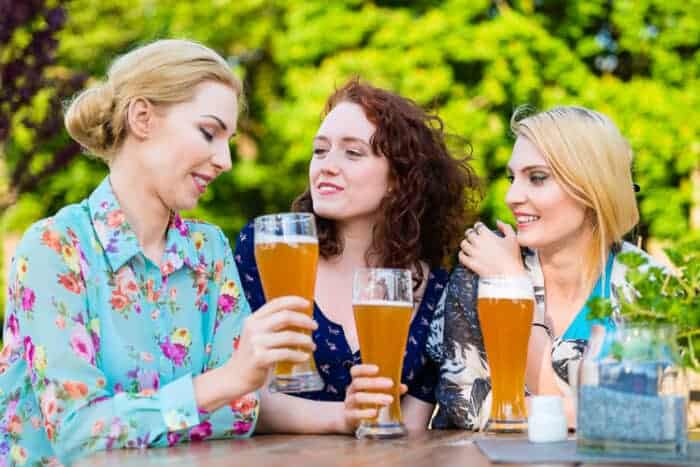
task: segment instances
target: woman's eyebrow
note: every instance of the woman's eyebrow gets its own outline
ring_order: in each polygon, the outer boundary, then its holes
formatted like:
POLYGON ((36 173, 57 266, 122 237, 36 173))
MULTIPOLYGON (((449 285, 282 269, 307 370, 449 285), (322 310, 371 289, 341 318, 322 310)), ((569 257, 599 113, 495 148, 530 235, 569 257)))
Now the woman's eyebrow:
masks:
MULTIPOLYGON (((532 165, 526 166, 520 169, 521 172, 526 172, 537 169, 540 170, 549 170, 549 167, 546 165, 542 165, 534 164, 536 165, 532 165)), ((508 172, 512 173, 513 169, 509 166, 506 167, 506 168, 508 172)))
POLYGON ((354 142, 356 143, 360 143, 364 145, 369 147, 369 144, 364 140, 360 138, 354 137, 344 137, 340 139, 342 140, 340 141, 346 142, 350 142, 350 143, 354 142))
POLYGON ((217 122, 222 129, 222 130, 227 131, 227 127, 225 123, 218 117, 214 115, 208 114, 204 114, 206 115, 200 115, 203 117, 211 118, 217 121, 217 122))

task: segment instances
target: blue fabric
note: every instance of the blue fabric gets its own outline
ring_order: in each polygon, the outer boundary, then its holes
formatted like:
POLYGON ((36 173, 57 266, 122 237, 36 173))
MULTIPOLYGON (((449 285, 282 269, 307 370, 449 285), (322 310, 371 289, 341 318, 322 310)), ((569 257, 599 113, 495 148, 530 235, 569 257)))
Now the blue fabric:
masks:
POLYGON ((258 414, 257 394, 251 394, 209 414, 197 409, 192 378, 211 368, 220 366, 229 359, 250 309, 241 292, 240 281, 228 242, 220 229, 205 223, 184 221, 175 213, 168 230, 160 267, 145 256, 106 178, 86 201, 65 208, 51 218, 36 223, 25 234, 16 251, 9 276, 3 350, 0 354, 0 465, 57 465, 101 449, 165 446, 186 440, 200 440, 211 437, 244 437, 252 434, 258 414))
MULTIPOLYGON (((430 403, 435 403, 434 390, 438 376, 438 366, 427 356, 426 349, 427 339, 431 320, 448 278, 448 274, 444 269, 436 268, 430 271, 424 295, 419 308, 410 326, 402 376, 402 382, 408 386, 408 394, 430 403)), ((341 401, 345 399, 346 387, 351 383, 350 368, 361 361, 359 352, 352 353, 342 327, 327 318, 314 302, 314 318, 320 326, 312 335, 317 348, 314 354, 317 368, 325 384, 325 388, 319 391, 295 394, 298 396, 314 400, 341 401)), ((252 221, 240 233, 234 256, 240 273, 244 291, 253 312, 265 303, 265 299, 254 255, 254 231, 252 221)))
POLYGON ((598 320, 589 320, 588 317, 589 310, 588 303, 591 299, 598 297, 610 297, 610 283, 612 272, 612 268, 614 261, 614 254, 610 253, 606 264, 605 275, 600 276, 586 302, 564 333, 561 339, 568 340, 589 340, 592 325, 599 324, 605 326, 607 332, 616 328, 612 319, 598 320), (605 277, 605 284, 603 284, 603 277, 605 277))

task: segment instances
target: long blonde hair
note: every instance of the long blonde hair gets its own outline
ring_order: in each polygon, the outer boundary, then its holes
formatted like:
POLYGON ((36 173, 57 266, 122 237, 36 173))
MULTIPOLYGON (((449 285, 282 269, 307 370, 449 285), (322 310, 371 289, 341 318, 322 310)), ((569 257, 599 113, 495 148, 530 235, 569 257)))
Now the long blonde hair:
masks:
POLYGON ((70 135, 88 151, 109 163, 125 139, 127 132, 127 112, 130 102, 136 98, 143 98, 157 106, 185 102, 194 97, 197 85, 205 81, 214 81, 230 86, 239 98, 242 92, 241 82, 234 76, 225 60, 214 51, 201 44, 187 40, 170 39, 156 41, 126 53, 115 60, 110 67, 105 82, 88 88, 74 98, 67 108, 65 119, 65 125, 70 135))
POLYGON ((622 241, 622 237, 638 223, 639 217, 631 171, 633 153, 629 144, 612 121, 601 113, 581 107, 569 106, 559 106, 546 111, 533 114, 526 107, 517 109, 511 119, 511 129, 515 135, 525 137, 538 148, 550 166, 557 181, 568 194, 586 207, 593 227, 593 235, 588 253, 584 257, 584 281, 592 287, 600 273, 605 274, 605 265, 611 248, 622 241))

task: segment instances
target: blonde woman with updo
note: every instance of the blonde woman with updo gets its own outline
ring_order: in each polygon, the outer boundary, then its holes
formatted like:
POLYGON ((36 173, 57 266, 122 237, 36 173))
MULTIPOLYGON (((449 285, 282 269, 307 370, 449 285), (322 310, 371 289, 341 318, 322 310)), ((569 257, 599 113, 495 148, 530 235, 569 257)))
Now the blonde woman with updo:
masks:
POLYGON ((324 432, 350 433, 344 404, 330 404, 319 411, 318 403, 257 390, 264 384, 270 368, 277 361, 303 361, 309 354, 289 348, 315 348, 310 338, 300 333, 279 331, 292 326, 313 330, 317 323, 297 311, 308 305, 301 297, 284 297, 267 303, 251 317, 229 244, 220 229, 208 223, 183 220, 177 212, 193 208, 216 177, 232 168, 229 141, 236 131, 241 85, 220 55, 199 44, 181 40, 161 40, 129 52, 112 63, 104 83, 88 89, 73 100, 64 120, 70 136, 109 165, 109 174, 88 198, 34 224, 25 234, 12 261, 0 366, 0 465, 58 465, 101 449, 167 446, 183 441, 248 437, 255 431, 324 432), (317 414, 312 420, 304 416, 312 411, 317 414))
POLYGON ((433 422, 434 427, 459 427, 472 430, 483 429, 488 421, 491 402, 491 385, 488 363, 476 308, 478 277, 511 276, 527 277, 533 288, 535 307, 527 353, 526 360, 526 387, 532 395, 563 395, 570 428, 575 426, 573 395, 576 370, 595 324, 611 330, 617 324, 612 320, 601 322, 589 320, 587 302, 594 297, 611 298, 617 307, 618 293, 629 294, 631 290, 625 279, 626 267, 616 259, 621 252, 641 251, 623 240, 623 236, 632 230, 639 218, 631 169, 633 156, 630 146, 612 121, 602 114, 582 107, 558 107, 530 115, 521 109, 514 114, 510 124, 516 140, 507 169, 510 186, 505 199, 516 220, 516 229, 502 222, 498 222, 499 235, 479 223, 466 231, 459 255, 460 265, 454 269, 437 311, 438 315, 431 333, 433 357, 441 362, 440 379, 436 393, 441 408, 433 422))

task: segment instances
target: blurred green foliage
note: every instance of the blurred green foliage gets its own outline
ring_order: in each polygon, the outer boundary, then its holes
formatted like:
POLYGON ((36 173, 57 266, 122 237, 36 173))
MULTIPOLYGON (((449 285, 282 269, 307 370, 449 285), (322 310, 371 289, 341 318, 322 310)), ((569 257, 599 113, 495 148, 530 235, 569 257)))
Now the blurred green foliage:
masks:
MULTIPOLYGON (((620 261, 628 267, 625 277, 636 293, 634 300, 628 300, 623 291, 619 291, 620 303, 619 315, 628 323, 661 324, 670 324, 674 326, 675 337, 678 343, 683 366, 700 371, 700 234, 693 237, 691 236, 664 250, 673 264, 674 274, 669 275, 667 270, 657 266, 651 266, 646 258, 635 252, 622 253, 619 257, 620 261)), ((589 304, 591 311, 588 316, 593 319, 604 319, 613 315, 613 307, 610 299, 595 297, 589 304)))
MULTIPOLYGON (((504 170, 513 142, 508 126, 510 114, 520 103, 545 108, 558 104, 580 104, 607 113, 619 125, 636 152, 635 179, 642 189, 639 196, 642 218, 638 234, 674 240, 688 232, 693 189, 690 174, 700 166, 700 0, 448 0, 444 1, 336 0, 214 0, 193 2, 178 0, 69 0, 64 3, 69 18, 60 34, 56 66, 46 71, 54 74, 83 72, 100 79, 113 57, 143 43, 163 37, 184 37, 201 41, 225 55, 246 83, 247 109, 240 121, 234 153, 234 168, 212 186, 192 215, 217 223, 232 237, 248 219, 260 213, 287 210, 293 197, 304 189, 312 141, 326 96, 354 74, 379 86, 388 87, 440 113, 450 131, 471 141, 475 166, 487 183, 488 192, 480 210, 483 220, 511 219, 502 199, 507 188, 504 170)), ((53 214, 63 205, 85 198, 107 172, 105 166, 84 156, 18 198, 0 217, 1 230, 22 230, 37 217, 53 214)), ((32 147, 32 132, 20 116, 61 112, 61 108, 47 108, 48 97, 40 93, 14 120, 10 137, 0 150, 10 171, 24 156, 22 148, 32 147)), ((19 36, 0 49, 0 60, 23 41, 19 36)), ((29 171, 40 171, 49 157, 38 158, 29 171)), ((0 193, 8 179, 0 169, 0 193)), ((50 141, 39 149, 50 154, 50 141)))
MULTIPOLYGON (((341 1, 212 0, 205 2, 138 0, 66 1, 68 20, 60 36, 57 64, 68 70, 81 70, 99 78, 117 54, 158 37, 186 37, 202 41, 226 55, 246 80, 248 109, 241 121, 234 170, 214 185, 194 214, 218 223, 231 235, 252 215, 287 209, 292 198, 304 188, 311 143, 326 96, 353 74, 394 90, 438 111, 452 132, 465 136, 472 142, 475 166, 488 182, 489 193, 482 207, 484 219, 509 216, 503 205, 504 169, 512 144, 507 121, 514 107, 527 102, 541 109, 557 104, 582 104, 609 114, 621 127, 636 151, 635 176, 641 187, 642 234, 675 239, 687 231, 692 188, 689 175, 700 161, 700 84, 700 0, 677 1, 537 0, 510 1, 464 0, 406 2, 345 0, 341 1)), ((36 198, 46 215, 87 195, 106 171, 93 161, 81 159, 22 199, 6 215, 5 228, 22 229, 36 215, 36 198), (16 214, 27 209, 32 215, 16 214)), ((20 146, 32 134, 17 124, 10 143, 20 146)), ((38 101, 32 112, 46 112, 38 101)))

